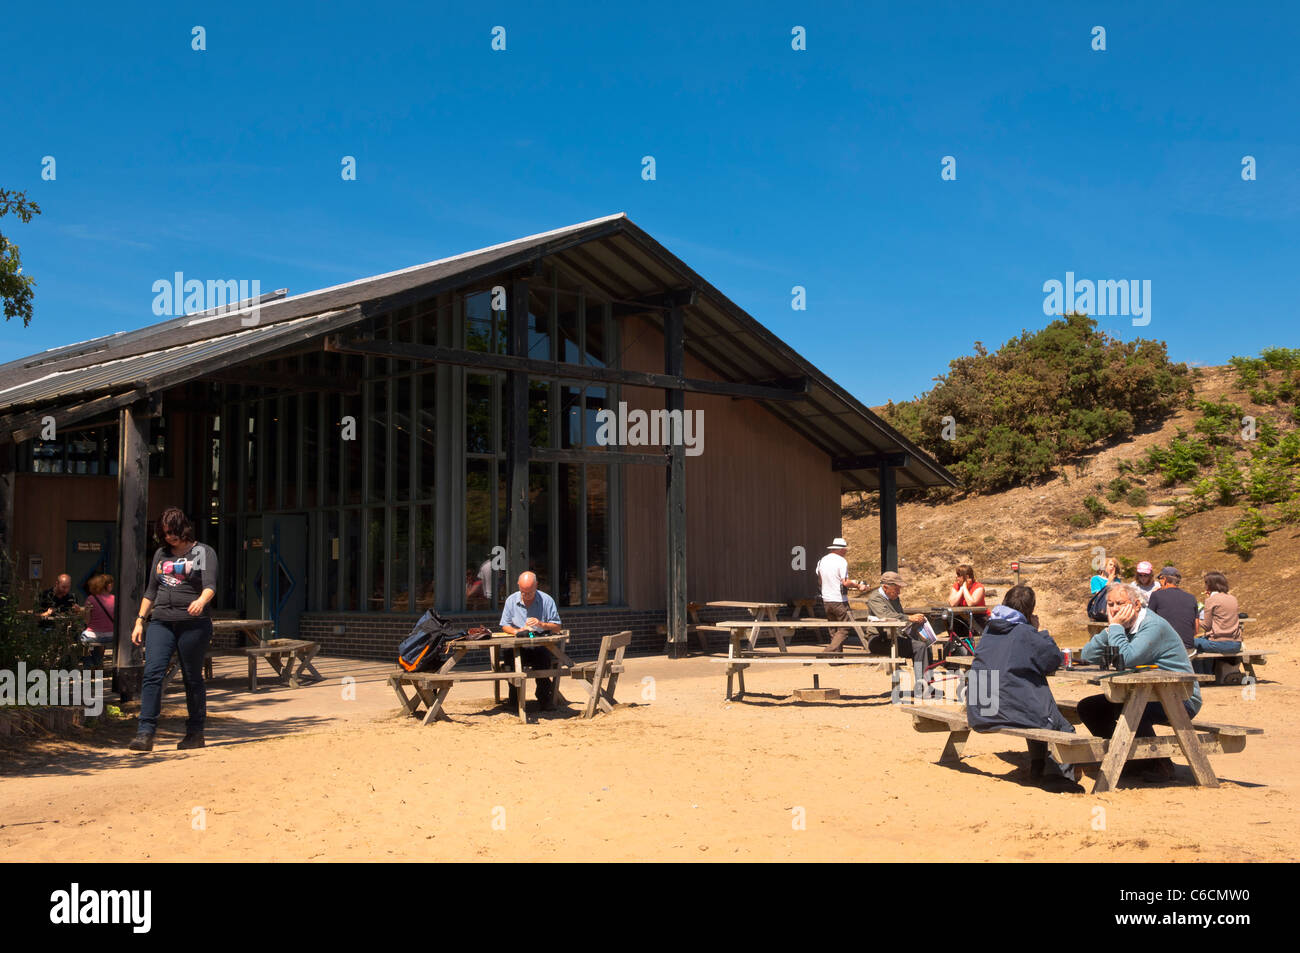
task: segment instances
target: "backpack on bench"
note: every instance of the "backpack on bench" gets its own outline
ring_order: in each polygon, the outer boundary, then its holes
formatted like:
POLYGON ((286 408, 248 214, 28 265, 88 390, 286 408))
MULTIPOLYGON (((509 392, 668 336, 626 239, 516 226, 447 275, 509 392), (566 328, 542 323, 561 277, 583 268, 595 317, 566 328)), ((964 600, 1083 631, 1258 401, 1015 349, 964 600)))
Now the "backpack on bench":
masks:
POLYGON ((451 624, 432 610, 427 610, 416 624, 409 635, 400 643, 398 650, 398 663, 407 672, 428 671, 440 666, 447 654, 445 643, 467 633, 453 630, 451 624))
POLYGON ((1106 597, 1107 587, 1104 587, 1090 598, 1087 608, 1087 614, 1090 621, 1105 622, 1109 621, 1107 610, 1107 602, 1106 597))

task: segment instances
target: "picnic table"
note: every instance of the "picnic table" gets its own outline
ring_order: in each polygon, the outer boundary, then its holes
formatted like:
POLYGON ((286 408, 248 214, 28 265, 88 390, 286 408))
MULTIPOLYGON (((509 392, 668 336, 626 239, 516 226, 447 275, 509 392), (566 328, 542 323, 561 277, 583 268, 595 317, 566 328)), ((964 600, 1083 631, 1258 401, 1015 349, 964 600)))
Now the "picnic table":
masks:
POLYGON ((230 634, 243 635, 247 643, 263 643, 267 641, 267 630, 271 629, 275 623, 271 620, 251 619, 213 618, 212 623, 214 634, 230 634))
POLYGON ((529 679, 552 678, 557 680, 553 701, 553 708, 563 703, 558 680, 572 672, 574 665, 563 649, 570 636, 566 629, 558 633, 533 636, 495 633, 489 638, 476 640, 458 639, 445 643, 450 655, 436 672, 410 672, 400 669, 388 678, 390 683, 408 714, 416 714, 421 703, 428 708, 422 724, 428 725, 438 720, 452 721, 442 709, 453 686, 459 683, 492 681, 497 692, 496 699, 500 701, 499 682, 509 682, 517 691, 518 717, 524 724, 528 723, 526 711, 527 683, 529 679), (524 668, 522 648, 546 648, 551 654, 552 667, 543 669, 524 668), (458 671, 457 667, 467 653, 482 650, 489 651, 489 671, 458 671), (504 669, 500 662, 500 652, 515 648, 513 669, 504 669))
POLYGON ((872 656, 866 653, 867 637, 861 629, 878 625, 901 628, 906 624, 893 620, 875 623, 854 620, 836 621, 821 619, 799 619, 779 622, 776 627, 778 651, 756 650, 752 633, 756 623, 752 621, 736 620, 719 623, 719 627, 729 631, 729 646, 727 658, 714 660, 726 663, 727 687, 726 700, 741 699, 745 693, 744 671, 753 664, 789 664, 866 665, 890 668, 893 685, 897 688, 900 667, 907 662, 897 656, 896 641, 890 657, 872 656), (792 651, 785 645, 785 636, 801 629, 832 629, 841 627, 853 629, 862 645, 864 652, 848 651, 846 646, 833 653, 825 651, 792 651), (744 644, 746 633, 751 635, 748 647, 744 644), (733 685, 738 682, 739 692, 733 692, 733 685))
MULTIPOLYGON (((266 632, 273 624, 271 620, 249 619, 213 619, 213 632, 242 634, 250 644, 228 648, 209 647, 205 654, 204 675, 208 680, 213 677, 212 660, 215 656, 247 659, 248 687, 250 692, 258 691, 258 662, 263 659, 270 665, 279 681, 293 688, 300 687, 303 675, 310 675, 315 680, 321 680, 322 676, 312 663, 320 648, 320 643, 298 639, 266 639, 266 632)), ((172 658, 162 684, 165 689, 179 671, 179 658, 172 658)))
MULTIPOLYGON (((745 624, 750 627, 750 639, 751 649, 757 641, 758 635, 763 628, 769 628, 777 622, 777 613, 786 603, 734 601, 711 601, 704 605, 714 608, 732 608, 747 610, 751 616, 751 621, 745 624)), ((778 644, 784 649, 784 636, 778 632, 776 636, 778 644)), ((729 628, 726 624, 718 623, 721 628, 729 628)))
POLYGON ((1246 734, 1263 732, 1259 730, 1199 722, 1194 726, 1183 704, 1198 679, 1196 674, 1164 670, 1108 671, 1092 665, 1081 665, 1057 671, 1056 677, 1103 687, 1106 699, 1124 705, 1109 744, 1104 744, 1105 739, 1081 738, 1093 747, 1100 740, 1104 753, 1093 793, 1115 789, 1125 762, 1137 752, 1143 758, 1169 757, 1180 749, 1189 762, 1198 785, 1218 788, 1218 780, 1208 760, 1208 753, 1235 752, 1244 748, 1246 734), (1135 746, 1137 725, 1146 706, 1152 700, 1158 700, 1175 735, 1174 739, 1150 738, 1135 746), (1199 736, 1196 729, 1208 730, 1210 735, 1199 736))
MULTIPOLYGON (((1106 699, 1124 705, 1111 739, 1038 728, 997 727, 986 733, 1002 733, 1045 743, 1059 764, 1101 764, 1092 793, 1115 790, 1126 762, 1132 760, 1166 758, 1181 750, 1191 766, 1197 785, 1218 787, 1218 779, 1208 761, 1208 754, 1239 752, 1244 749, 1247 736, 1264 734, 1263 729, 1190 720, 1182 703, 1189 695, 1198 675, 1164 670, 1108 671, 1092 666, 1079 666, 1056 674, 1068 679, 1103 687, 1106 699), (1136 737, 1136 729, 1147 703, 1158 699, 1175 734, 1173 738, 1165 736, 1136 737)), ((944 731, 949 734, 939 763, 958 761, 971 730, 964 711, 910 705, 903 710, 912 715, 914 728, 921 732, 944 731)), ((1066 713, 1075 712, 1077 703, 1058 700, 1057 705, 1066 713)), ((969 660, 950 659, 950 667, 969 667, 969 660)))

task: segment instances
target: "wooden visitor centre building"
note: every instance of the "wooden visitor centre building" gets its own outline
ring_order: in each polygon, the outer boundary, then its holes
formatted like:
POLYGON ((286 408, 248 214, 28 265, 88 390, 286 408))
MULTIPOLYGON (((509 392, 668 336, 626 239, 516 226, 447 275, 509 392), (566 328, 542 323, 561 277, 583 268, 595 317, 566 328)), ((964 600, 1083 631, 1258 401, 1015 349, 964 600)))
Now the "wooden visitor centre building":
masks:
POLYGON ((117 577, 119 646, 129 637, 153 547, 153 522, 168 505, 181 505, 220 558, 219 611, 275 620, 277 635, 315 639, 327 654, 387 659, 423 609, 494 624, 520 570, 531 568, 557 603, 578 654, 592 653, 601 635, 632 628, 635 647, 664 648, 656 628, 667 623, 669 655, 686 654, 686 600, 784 601, 816 594, 812 566, 840 530, 840 493, 853 489, 881 492, 881 563, 897 568, 896 489, 953 484, 952 476, 621 213, 422 265, 299 295, 270 294, 220 313, 205 312, 44 352, 0 366, 0 544, 12 557, 16 584, 46 588, 65 570, 80 588, 96 570, 117 577), (612 444, 600 432, 607 416, 633 421, 637 410, 698 420, 697 433, 668 446, 612 444), (797 545, 807 552, 806 569, 792 568, 797 545))

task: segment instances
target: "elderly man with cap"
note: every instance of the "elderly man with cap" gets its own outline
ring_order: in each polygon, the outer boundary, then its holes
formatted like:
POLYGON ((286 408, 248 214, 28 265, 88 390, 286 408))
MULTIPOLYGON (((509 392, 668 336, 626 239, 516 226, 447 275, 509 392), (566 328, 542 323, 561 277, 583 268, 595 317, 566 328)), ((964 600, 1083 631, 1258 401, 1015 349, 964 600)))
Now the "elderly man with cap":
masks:
MULTIPOLYGON (((845 556, 848 544, 842 537, 838 537, 827 547, 828 551, 817 564, 815 569, 819 582, 820 592, 826 611, 826 618, 830 621, 845 621, 849 619, 847 592, 850 588, 856 590, 863 588, 858 582, 847 577, 848 565, 845 556)), ((845 627, 831 629, 831 643, 823 652, 832 653, 839 652, 851 631, 845 627)))
POLYGON ((920 634, 927 617, 921 614, 909 615, 903 611, 900 598, 904 580, 898 572, 888 571, 881 574, 879 588, 870 593, 867 600, 869 616, 874 619, 893 619, 909 623, 901 631, 899 642, 900 652, 910 652, 914 660, 914 693, 921 692, 929 657, 929 642, 920 634))
POLYGON ((1179 587, 1181 580, 1181 573, 1174 566, 1165 566, 1158 575, 1160 586, 1148 599, 1148 609, 1166 620, 1179 636, 1189 654, 1193 651, 1196 634, 1197 600, 1195 596, 1179 587))
POLYGON ((1160 584, 1154 577, 1153 565, 1148 561, 1141 561, 1136 568, 1136 580, 1135 584, 1142 592, 1148 601, 1153 594, 1160 588, 1160 584))

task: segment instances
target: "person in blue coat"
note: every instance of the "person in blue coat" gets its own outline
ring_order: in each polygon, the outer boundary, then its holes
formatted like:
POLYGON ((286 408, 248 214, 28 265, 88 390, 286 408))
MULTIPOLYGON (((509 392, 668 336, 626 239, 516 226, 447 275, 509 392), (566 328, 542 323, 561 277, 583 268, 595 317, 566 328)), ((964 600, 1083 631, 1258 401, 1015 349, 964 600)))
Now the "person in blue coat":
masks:
MULTIPOLYGON (((967 722, 977 732, 999 727, 1040 728, 1073 733, 1074 729, 1057 707, 1046 678, 1062 664, 1062 654, 1048 633, 1038 630, 1035 615, 1036 596, 1031 586, 1017 585, 1008 590, 1001 605, 993 609, 971 665, 968 685, 967 722)), ((1058 763, 1050 756, 1045 742, 1029 741, 1031 777, 1076 782, 1075 767, 1058 763), (1049 773, 1045 768, 1049 760, 1053 769, 1049 773)))

